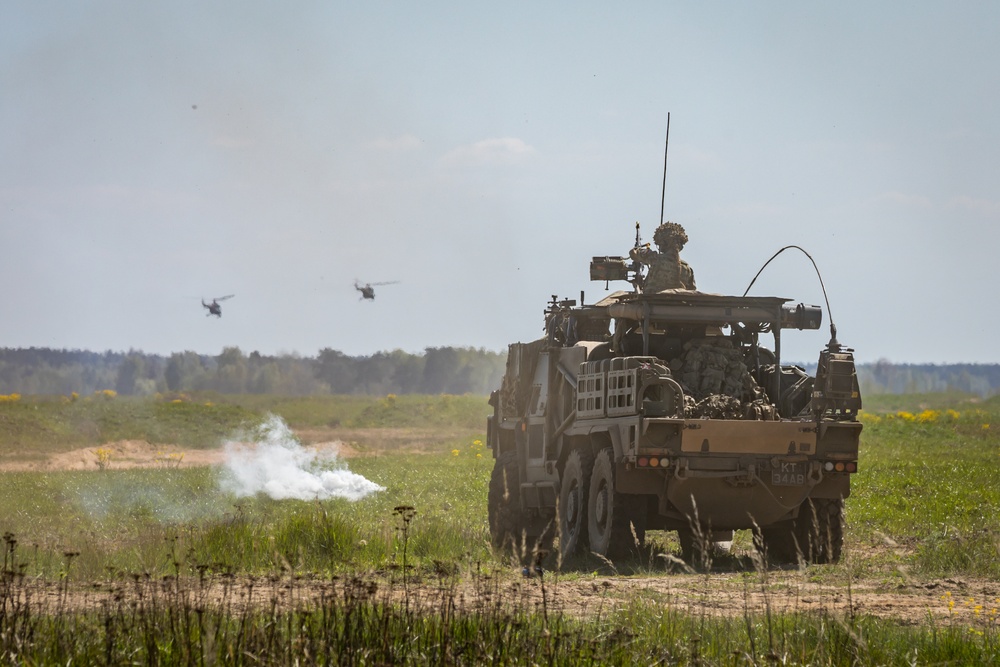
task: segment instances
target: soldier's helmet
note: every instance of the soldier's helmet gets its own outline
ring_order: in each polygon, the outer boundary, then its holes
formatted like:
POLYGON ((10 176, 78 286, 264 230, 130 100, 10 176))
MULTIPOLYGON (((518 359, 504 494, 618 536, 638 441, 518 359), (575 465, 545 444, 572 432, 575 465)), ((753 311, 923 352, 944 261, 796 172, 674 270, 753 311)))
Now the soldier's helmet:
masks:
POLYGON ((678 251, 682 249, 688 240, 688 237, 683 227, 679 224, 671 222, 666 222, 657 227, 652 238, 658 247, 675 247, 678 251))

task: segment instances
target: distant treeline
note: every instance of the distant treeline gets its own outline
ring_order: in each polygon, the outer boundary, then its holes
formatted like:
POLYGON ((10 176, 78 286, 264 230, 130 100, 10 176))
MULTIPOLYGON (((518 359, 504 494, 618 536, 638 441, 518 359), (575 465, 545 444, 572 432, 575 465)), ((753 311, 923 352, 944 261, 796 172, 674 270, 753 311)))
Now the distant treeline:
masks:
POLYGON ((470 348, 426 348, 423 354, 413 354, 397 350, 365 356, 350 356, 329 348, 321 350, 315 358, 294 355, 266 356, 254 351, 247 355, 237 347, 227 347, 216 357, 188 351, 164 356, 144 353, 140 351, 95 353, 86 351, 38 348, 22 349, 0 348, 0 394, 87 394, 108 389, 123 395, 147 395, 170 392, 212 391, 230 394, 251 393, 284 395, 341 394, 379 395, 394 394, 486 394, 498 387, 505 368, 506 353, 470 348))
POLYGON ((874 363, 863 364, 858 367, 858 372, 862 393, 910 394, 915 393, 957 392, 976 394, 985 397, 1000 394, 1000 364, 897 364, 882 359, 874 363))
MULTIPOLYGON (((227 347, 216 357, 188 351, 162 356, 135 351, 98 353, 74 350, 0 348, 0 394, 86 394, 111 388, 122 395, 150 395, 155 393, 205 391, 286 395, 337 394, 383 395, 388 394, 487 394, 499 386, 505 367, 506 353, 472 348, 426 348, 422 355, 397 350, 365 356, 350 356, 329 348, 321 350, 315 358, 293 355, 267 356, 254 352, 246 354, 237 347, 227 347)), ((1000 364, 897 364, 882 360, 857 367, 862 393, 907 393, 960 392, 989 396, 1000 393, 1000 364)), ((814 364, 806 370, 816 372, 814 364)))

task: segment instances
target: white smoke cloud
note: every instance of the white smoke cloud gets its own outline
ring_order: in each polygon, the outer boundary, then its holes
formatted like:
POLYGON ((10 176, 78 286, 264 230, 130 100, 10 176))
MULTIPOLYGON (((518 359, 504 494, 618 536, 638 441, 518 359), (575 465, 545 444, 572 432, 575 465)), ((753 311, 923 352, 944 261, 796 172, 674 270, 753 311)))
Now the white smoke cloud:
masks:
POLYGON ((338 464, 336 453, 323 453, 303 447, 280 417, 272 416, 254 433, 252 444, 226 442, 226 460, 221 483, 224 490, 241 497, 263 493, 275 499, 293 499, 306 500, 340 498, 356 501, 385 488, 338 464))

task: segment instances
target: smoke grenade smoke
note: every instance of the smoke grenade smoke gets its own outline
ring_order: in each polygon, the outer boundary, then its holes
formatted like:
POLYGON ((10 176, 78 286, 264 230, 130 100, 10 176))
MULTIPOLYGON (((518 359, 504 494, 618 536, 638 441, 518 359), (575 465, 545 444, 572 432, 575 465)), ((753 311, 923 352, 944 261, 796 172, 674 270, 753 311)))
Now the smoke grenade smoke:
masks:
POLYGON ((222 478, 222 488, 241 497, 263 493, 275 499, 295 499, 306 500, 340 498, 356 501, 385 488, 359 475, 351 472, 343 465, 337 463, 336 453, 323 453, 304 448, 281 418, 272 415, 251 435, 252 445, 226 442, 226 461, 222 478))

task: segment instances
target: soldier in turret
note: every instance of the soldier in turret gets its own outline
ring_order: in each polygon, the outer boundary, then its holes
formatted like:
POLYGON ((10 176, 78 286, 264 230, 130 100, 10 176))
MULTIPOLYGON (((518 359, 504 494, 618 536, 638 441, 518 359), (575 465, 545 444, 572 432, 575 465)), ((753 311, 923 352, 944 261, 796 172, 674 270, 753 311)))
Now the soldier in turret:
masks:
POLYGON ((651 249, 648 245, 634 248, 630 252, 630 258, 649 266, 649 271, 643 286, 643 293, 653 293, 669 289, 679 289, 696 290, 696 285, 693 270, 688 263, 680 259, 679 253, 689 239, 682 225, 672 222, 662 223, 655 231, 653 238, 658 250, 651 249))

